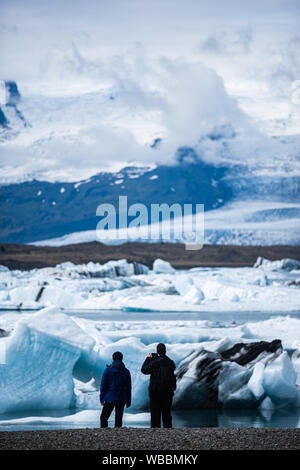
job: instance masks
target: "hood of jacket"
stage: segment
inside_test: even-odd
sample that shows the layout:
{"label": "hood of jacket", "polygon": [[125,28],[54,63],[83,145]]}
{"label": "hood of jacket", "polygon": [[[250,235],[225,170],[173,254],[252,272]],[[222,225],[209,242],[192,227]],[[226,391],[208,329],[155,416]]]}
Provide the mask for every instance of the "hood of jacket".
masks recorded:
{"label": "hood of jacket", "polygon": [[113,361],[110,367],[113,367],[119,369],[125,369],[125,366],[122,360],[117,360]]}

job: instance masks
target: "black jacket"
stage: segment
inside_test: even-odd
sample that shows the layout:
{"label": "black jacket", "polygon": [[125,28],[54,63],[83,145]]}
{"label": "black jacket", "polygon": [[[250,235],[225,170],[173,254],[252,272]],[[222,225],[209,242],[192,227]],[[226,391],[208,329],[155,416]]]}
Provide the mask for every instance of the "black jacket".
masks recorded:
{"label": "black jacket", "polygon": [[[160,393],[169,393],[173,394],[176,387],[176,378],[174,372],[176,368],[175,363],[170,358],[165,355],[159,356],[155,354],[154,357],[147,357],[142,366],[141,371],[143,374],[150,375],[149,394]],[[162,371],[163,375],[168,380],[162,385],[161,383]]]}

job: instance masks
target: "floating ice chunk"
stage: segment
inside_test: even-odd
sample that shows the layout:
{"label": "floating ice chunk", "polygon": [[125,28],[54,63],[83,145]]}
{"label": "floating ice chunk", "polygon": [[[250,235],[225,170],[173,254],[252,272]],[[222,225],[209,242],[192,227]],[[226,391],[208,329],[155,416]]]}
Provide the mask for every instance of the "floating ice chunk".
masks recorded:
{"label": "floating ice chunk", "polygon": [[8,272],[9,270],[9,268],[3,265],[0,265],[0,272]]}
{"label": "floating ice chunk", "polygon": [[264,272],[260,271],[258,274],[260,275],[253,281],[253,284],[265,287],[266,286],[270,285],[270,282],[268,278]]}
{"label": "floating ice chunk", "polygon": [[57,268],[66,269],[71,269],[76,268],[76,265],[74,263],[67,261],[69,262],[64,262],[56,265]]}
{"label": "floating ice chunk", "polygon": [[243,325],[241,328],[242,336],[240,337],[245,338],[251,339],[256,337],[249,328],[248,325]]}
{"label": "floating ice chunk", "polygon": [[0,287],[0,301],[2,301],[6,302],[6,301],[10,302],[11,298],[8,290],[3,289],[3,291]]}
{"label": "floating ice chunk", "polygon": [[158,259],[155,260],[153,264],[153,272],[158,273],[174,273],[175,271],[175,270],[171,265],[169,262],[163,260],[158,258]]}
{"label": "floating ice chunk", "polygon": [[76,308],[88,298],[88,292],[80,292],[76,286],[69,286],[69,290],[63,285],[58,285],[53,283],[53,284],[45,287],[39,300],[39,304],[46,306],[53,306],[67,308]]}
{"label": "floating ice chunk", "polygon": [[58,339],[65,343],[70,344],[78,348],[82,351],[91,351],[95,343],[95,341],[89,336],[68,316],[63,313],[59,312],[57,308],[53,307],[48,307],[39,312],[24,318],[17,324],[17,327],[22,324],[33,331],[34,330]]}
{"label": "floating ice chunk", "polygon": [[11,303],[16,306],[20,305],[23,307],[37,307],[35,300],[37,297],[41,287],[36,283],[32,283],[31,285],[16,287],[10,290],[9,295]]}
{"label": "floating ice chunk", "polygon": [[[99,427],[99,421],[100,413],[99,406],[96,407],[99,409],[87,409],[79,411],[76,413],[69,414],[65,416],[59,416],[55,417],[51,416],[32,416],[7,420],[1,420],[2,430],[5,425],[9,430],[9,426],[13,426],[15,430],[19,425],[22,430],[26,427],[29,429],[35,429],[39,426],[49,429],[76,428],[83,428],[90,427],[94,428]],[[125,412],[123,416],[123,425],[127,426],[127,422],[131,426],[141,425],[148,426],[150,418],[149,413],[127,413]],[[112,422],[113,427],[113,416],[112,414],[108,422]]]}
{"label": "floating ice chunk", "polygon": [[1,365],[0,384],[0,413],[30,409],[59,409],[72,407],[75,403],[73,372],[74,365],[82,355],[90,353],[94,345],[94,340],[90,337],[69,317],[52,309],[46,309],[41,312],[27,317],[18,322],[15,332],[8,339],[6,351],[6,363]]}
{"label": "floating ice chunk", "polygon": [[148,308],[136,307],[122,307],[122,311],[127,312],[152,312],[157,310],[155,309]]}
{"label": "floating ice chunk", "polygon": [[240,302],[240,298],[243,294],[243,290],[235,286],[228,285],[224,284],[221,288],[219,292],[219,299],[223,302]]}
{"label": "floating ice chunk", "polygon": [[136,274],[147,274],[149,270],[146,266],[140,263],[132,262],[134,263],[128,263],[126,259],[121,259],[123,260],[114,261],[110,261],[104,264],[103,266],[103,270],[106,271],[112,271],[115,276],[130,276]]}
{"label": "floating ice chunk", "polygon": [[262,257],[258,257],[254,265],[254,268],[263,267],[271,270],[275,270],[280,269],[288,271],[296,270],[300,269],[300,262],[296,260],[288,258],[283,259],[274,261],[272,261]]}
{"label": "floating ice chunk", "polygon": [[175,287],[177,291],[180,295],[185,296],[191,289],[193,285],[194,287],[194,281],[192,277],[184,275],[178,275],[174,283]]}
{"label": "floating ice chunk", "polygon": [[229,297],[229,300],[232,302],[239,302],[240,300],[239,296],[235,293],[233,295]]}
{"label": "floating ice chunk", "polygon": [[[47,305],[55,305],[66,308],[89,309],[120,309],[124,307],[184,311],[188,309],[192,311],[234,311],[281,311],[285,312],[297,309],[300,301],[300,289],[289,287],[296,283],[298,270],[292,273],[282,270],[270,272],[268,281],[265,276],[266,269],[240,268],[200,268],[183,272],[176,271],[167,263],[169,272],[163,273],[148,272],[148,268],[138,263],[128,263],[125,259],[102,264],[92,262],[78,266],[71,263],[62,263],[57,266],[27,271],[0,271],[0,303],[2,308],[37,309]],[[204,293],[205,301],[192,304],[182,299],[195,285]],[[103,292],[117,291],[114,296],[103,295]],[[280,331],[280,337],[288,335]],[[263,335],[269,334],[266,328]]]}
{"label": "floating ice chunk", "polygon": [[214,279],[209,279],[203,284],[202,289],[206,298],[211,299],[215,299],[219,298],[219,294],[221,289],[222,289],[222,283]]}
{"label": "floating ice chunk", "polygon": [[205,297],[201,289],[196,286],[192,286],[191,288],[186,294],[183,298],[184,301],[191,304],[199,304],[203,301]]}
{"label": "floating ice chunk", "polygon": [[183,296],[183,300],[188,303],[197,305],[201,303],[205,298],[205,296],[201,288],[194,284],[194,280],[191,276],[179,275],[176,280],[174,284],[177,292],[178,292]]}
{"label": "floating ice chunk", "polygon": [[80,265],[76,265],[70,262],[65,262],[57,265],[56,268],[62,270],[62,274],[72,278],[101,278],[110,277],[112,278],[120,276],[130,276],[136,274],[147,274],[149,270],[145,265],[135,262],[129,264],[125,258],[120,260],[115,260],[109,261],[103,265],[99,263],[90,262],[86,264]]}
{"label": "floating ice chunk", "polygon": [[214,300],[218,300],[224,302],[239,302],[242,297],[245,296],[245,289],[233,283],[231,283],[227,280],[223,281],[224,280],[210,279],[209,278],[203,283],[202,290],[206,299]]}
{"label": "floating ice chunk", "polygon": [[275,406],[279,407],[300,406],[300,392],[296,385],[297,376],[287,352],[283,352],[277,359],[267,365],[265,369],[262,385],[263,385],[266,395],[270,397]]}
{"label": "floating ice chunk", "polygon": [[264,392],[264,388],[262,384],[263,380],[264,373],[265,367],[263,363],[259,362],[255,364],[252,375],[248,383],[248,387],[249,389],[257,399],[259,399],[263,396]]}
{"label": "floating ice chunk", "polygon": [[300,406],[299,398],[300,393],[296,386],[296,374],[287,353],[282,353],[280,340],[275,340],[270,343],[265,342],[243,343],[238,343],[229,349],[218,348],[219,350],[211,351],[202,348],[195,351],[180,363],[177,369],[177,388],[174,399],[174,404],[179,408],[185,407],[196,408],[213,408],[221,405],[226,408],[256,408],[261,400],[268,396],[272,401],[275,408],[284,407],[296,408]]}

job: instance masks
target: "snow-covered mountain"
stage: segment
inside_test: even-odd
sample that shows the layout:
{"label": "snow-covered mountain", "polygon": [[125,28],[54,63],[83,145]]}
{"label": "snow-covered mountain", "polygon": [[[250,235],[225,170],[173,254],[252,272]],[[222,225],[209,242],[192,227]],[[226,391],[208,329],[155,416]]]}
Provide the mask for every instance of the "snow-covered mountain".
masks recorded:
{"label": "snow-covered mountain", "polygon": [[264,245],[275,244],[300,244],[300,234],[299,177],[258,178],[249,174],[243,178],[234,177],[231,169],[227,167],[216,167],[200,162],[171,166],[128,166],[115,173],[105,172],[97,174],[91,178],[74,183],[65,182],[57,183],[43,182],[35,180],[26,182],[0,186],[2,206],[1,218],[2,228],[1,242],[41,242],[38,244],[57,245],[97,240],[96,227],[100,219],[96,215],[96,209],[100,203],[111,203],[118,211],[118,200],[120,195],[127,195],[129,204],[142,201],[149,209],[152,203],[205,203],[205,243]]}
{"label": "snow-covered mountain", "polygon": [[[222,181],[227,168],[218,168],[200,161],[196,164],[183,164],[170,167],[163,165],[159,166],[147,165],[142,167],[128,166],[116,173],[108,172],[102,172],[88,179],[73,183],[65,182],[53,183],[34,180],[26,182],[0,186],[2,205],[1,221],[3,226],[1,242],[31,242],[61,236],[70,233],[85,230],[94,231],[100,219],[96,215],[96,209],[100,203],[114,204],[118,211],[119,196],[126,195],[128,199],[128,206],[137,202],[144,203],[147,208],[153,203],[165,203],[169,204],[178,203],[204,203],[209,210],[218,207],[231,198],[231,191]],[[182,149],[181,152],[190,153],[190,149]]]}
{"label": "snow-covered mountain", "polygon": [[[96,239],[95,229],[100,217],[95,217],[99,203],[111,203],[117,207],[119,195],[128,196],[128,204],[143,203],[148,207],[154,203],[205,204],[205,239],[206,243],[269,244],[298,244],[300,240],[300,172],[299,160],[300,136],[266,136],[250,127],[246,131],[239,127],[238,119],[243,120],[237,111],[222,123],[217,116],[215,125],[211,120],[201,131],[195,145],[188,145],[170,146],[167,133],[152,102],[147,112],[139,107],[138,97],[112,89],[101,90],[80,94],[68,93],[53,97],[50,92],[37,95],[27,94],[21,95],[15,82],[3,80],[0,84],[0,142],[3,161],[1,168],[1,242],[38,242],[60,244]],[[63,164],[61,172],[56,163],[61,157]],[[114,155],[122,155],[119,162]]]}

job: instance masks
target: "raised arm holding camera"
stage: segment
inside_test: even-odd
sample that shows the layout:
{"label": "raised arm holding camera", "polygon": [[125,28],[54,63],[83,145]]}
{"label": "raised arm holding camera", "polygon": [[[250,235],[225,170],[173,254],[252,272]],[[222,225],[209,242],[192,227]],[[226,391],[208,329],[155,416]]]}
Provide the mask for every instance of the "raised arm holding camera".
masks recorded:
{"label": "raised arm holding camera", "polygon": [[150,399],[151,427],[161,427],[161,417],[164,428],[172,428],[172,419],[171,410],[174,392],[176,388],[176,378],[174,372],[176,367],[174,362],[166,354],[166,346],[162,343],[157,344],[157,353],[149,353],[141,368],[141,373],[150,375],[149,393]]}

